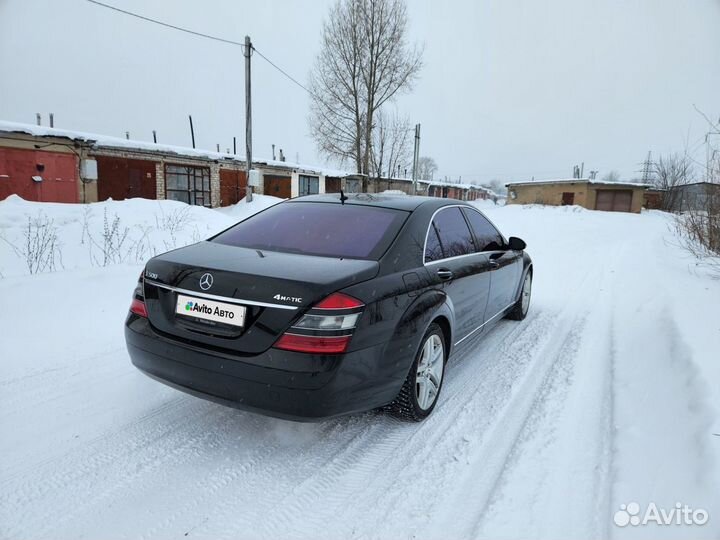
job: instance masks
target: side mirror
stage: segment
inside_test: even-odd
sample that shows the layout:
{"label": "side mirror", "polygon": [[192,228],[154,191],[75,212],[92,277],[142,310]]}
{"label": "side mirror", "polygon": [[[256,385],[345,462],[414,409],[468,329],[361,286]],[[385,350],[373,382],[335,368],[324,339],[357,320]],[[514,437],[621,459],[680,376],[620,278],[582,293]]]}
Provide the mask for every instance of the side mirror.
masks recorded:
{"label": "side mirror", "polygon": [[511,250],[520,251],[524,250],[526,247],[526,243],[521,239],[517,237],[510,237],[508,240],[508,245]]}

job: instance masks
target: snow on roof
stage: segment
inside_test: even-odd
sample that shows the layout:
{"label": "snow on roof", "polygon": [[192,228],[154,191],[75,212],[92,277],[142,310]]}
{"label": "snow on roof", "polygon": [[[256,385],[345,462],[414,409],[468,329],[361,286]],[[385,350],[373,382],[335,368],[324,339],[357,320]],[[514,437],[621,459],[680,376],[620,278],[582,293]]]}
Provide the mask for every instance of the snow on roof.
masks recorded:
{"label": "snow on roof", "polygon": [[490,193],[493,193],[489,189],[480,185],[464,183],[442,182],[438,181],[434,181],[429,183],[428,181],[429,185],[438,186],[445,186],[458,188],[463,189],[473,189]]}
{"label": "snow on roof", "polygon": [[[0,120],[0,132],[13,133],[22,133],[38,137],[45,137],[64,138],[84,143],[96,148],[112,148],[174,154],[184,156],[215,160],[226,160],[244,163],[244,159],[236,155],[220,152],[157,143],[77,131]],[[310,171],[328,176],[345,177],[353,174],[346,171],[292,162],[258,158],[253,160],[254,164],[265,165],[269,167],[288,168]]]}
{"label": "snow on roof", "polygon": [[[417,179],[417,183],[427,186],[442,186],[453,187],[463,189],[473,189],[488,192],[486,193],[493,194],[493,193],[490,189],[480,185],[473,184],[446,182],[438,180],[433,180]],[[414,179],[403,177],[392,177],[390,178],[382,177],[382,181],[393,182],[403,182],[412,183]],[[370,177],[371,182],[375,177]]]}
{"label": "snow on roof", "polygon": [[566,179],[546,179],[530,180],[510,182],[505,184],[506,187],[520,185],[546,184],[569,183],[586,183],[598,185],[615,185],[624,186],[647,187],[651,187],[651,184],[632,182],[627,182],[623,181],[613,182],[598,180],[587,178],[570,178]]}

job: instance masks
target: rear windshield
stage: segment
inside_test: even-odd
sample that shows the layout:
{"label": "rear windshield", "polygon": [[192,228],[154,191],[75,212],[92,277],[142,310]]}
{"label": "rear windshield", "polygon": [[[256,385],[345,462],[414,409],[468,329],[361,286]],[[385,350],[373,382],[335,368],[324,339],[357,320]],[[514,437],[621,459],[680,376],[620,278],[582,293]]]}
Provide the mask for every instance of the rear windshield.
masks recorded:
{"label": "rear windshield", "polygon": [[340,258],[379,259],[396,236],[409,213],[403,211],[369,206],[301,202],[279,204],[253,216],[214,237],[211,241],[234,246],[273,251],[297,253]]}

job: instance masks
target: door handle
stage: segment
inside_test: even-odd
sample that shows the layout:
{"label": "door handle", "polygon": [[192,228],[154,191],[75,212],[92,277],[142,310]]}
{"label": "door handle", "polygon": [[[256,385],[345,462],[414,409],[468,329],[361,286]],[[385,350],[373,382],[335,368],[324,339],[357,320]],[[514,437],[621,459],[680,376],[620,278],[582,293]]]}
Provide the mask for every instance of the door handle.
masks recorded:
{"label": "door handle", "polygon": [[498,261],[494,259],[489,259],[489,264],[491,268],[495,269],[500,267],[500,265]]}
{"label": "door handle", "polygon": [[443,280],[449,280],[453,278],[453,273],[451,270],[442,268],[437,271],[437,275]]}

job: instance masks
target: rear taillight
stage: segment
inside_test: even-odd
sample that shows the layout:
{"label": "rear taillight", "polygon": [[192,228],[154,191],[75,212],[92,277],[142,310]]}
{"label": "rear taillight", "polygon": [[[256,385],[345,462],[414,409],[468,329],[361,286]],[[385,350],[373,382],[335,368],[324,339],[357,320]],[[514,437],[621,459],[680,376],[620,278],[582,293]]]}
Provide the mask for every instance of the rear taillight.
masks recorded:
{"label": "rear taillight", "polygon": [[341,310],[361,308],[365,305],[362,302],[348,295],[341,293],[334,293],[324,299],[316,305],[313,309],[334,310]]}
{"label": "rear taillight", "polygon": [[147,318],[147,311],[144,299],[143,274],[142,272],[139,278],[138,283],[133,293],[133,297],[131,302],[130,311],[132,313],[142,317]]}
{"label": "rear taillight", "polygon": [[337,336],[329,337],[313,336],[285,333],[281,337],[275,344],[275,348],[291,351],[316,354],[337,354],[345,352],[352,336]]}
{"label": "rear taillight", "polygon": [[355,298],[341,293],[334,293],[323,300],[312,308],[275,343],[274,347],[279,349],[314,354],[337,354],[344,353],[347,349],[358,319],[365,304]]}
{"label": "rear taillight", "polygon": [[147,312],[146,307],[144,302],[133,297],[130,308],[130,312],[131,312],[142,317],[147,318]]}

